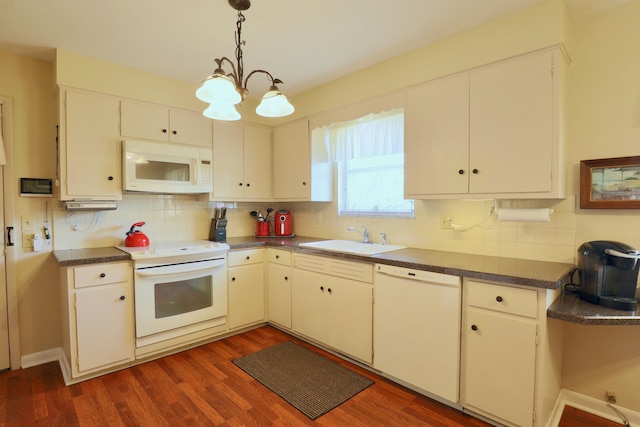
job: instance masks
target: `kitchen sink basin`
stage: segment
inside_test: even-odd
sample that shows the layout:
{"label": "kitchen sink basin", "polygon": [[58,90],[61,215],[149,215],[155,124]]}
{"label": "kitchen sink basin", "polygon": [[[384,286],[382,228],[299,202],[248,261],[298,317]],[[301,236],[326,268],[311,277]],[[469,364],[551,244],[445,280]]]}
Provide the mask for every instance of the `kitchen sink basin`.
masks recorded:
{"label": "kitchen sink basin", "polygon": [[374,255],[406,248],[405,246],[393,245],[384,245],[376,243],[367,243],[345,240],[327,240],[325,241],[303,243],[299,244],[300,247],[313,248],[327,251],[345,253],[360,255]]}

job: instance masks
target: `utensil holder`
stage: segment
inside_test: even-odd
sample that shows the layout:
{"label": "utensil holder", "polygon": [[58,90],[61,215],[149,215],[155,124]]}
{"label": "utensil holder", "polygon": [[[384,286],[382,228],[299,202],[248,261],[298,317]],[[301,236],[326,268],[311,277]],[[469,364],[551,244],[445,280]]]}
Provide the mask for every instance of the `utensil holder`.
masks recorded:
{"label": "utensil holder", "polygon": [[257,229],[256,236],[261,236],[265,237],[269,236],[269,222],[263,221],[258,221],[257,224]]}

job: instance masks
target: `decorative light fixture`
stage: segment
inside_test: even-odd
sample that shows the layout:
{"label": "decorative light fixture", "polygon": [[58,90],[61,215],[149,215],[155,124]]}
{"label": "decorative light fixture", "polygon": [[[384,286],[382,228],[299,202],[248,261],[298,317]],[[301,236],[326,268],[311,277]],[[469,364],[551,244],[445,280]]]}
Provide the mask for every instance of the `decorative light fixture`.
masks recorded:
{"label": "decorative light fixture", "polygon": [[[264,95],[261,102],[256,109],[256,113],[265,117],[282,117],[292,114],[295,110],[286,96],[278,88],[275,84],[283,84],[281,80],[273,77],[269,72],[260,69],[251,71],[243,81],[244,73],[242,45],[246,43],[241,37],[242,23],[246,20],[242,12],[250,7],[250,0],[227,0],[231,7],[238,11],[236,38],[236,66],[228,57],[216,58],[217,68],[204,80],[202,85],[196,92],[196,96],[201,100],[210,104],[208,108],[203,112],[204,116],[219,120],[237,120],[241,118],[235,106],[243,101],[248,93],[247,84],[250,77],[256,73],[265,73],[271,81],[270,89]],[[232,73],[226,73],[222,67],[226,61],[231,67]]]}

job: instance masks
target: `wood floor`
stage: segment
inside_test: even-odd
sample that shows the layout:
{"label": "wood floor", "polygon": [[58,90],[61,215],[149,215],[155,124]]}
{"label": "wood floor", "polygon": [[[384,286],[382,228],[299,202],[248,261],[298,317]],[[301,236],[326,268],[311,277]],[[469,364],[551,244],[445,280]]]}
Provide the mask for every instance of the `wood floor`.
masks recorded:
{"label": "wood floor", "polygon": [[[268,326],[67,387],[64,384],[57,362],[0,374],[0,426],[271,426],[429,426],[448,427],[489,425],[461,412],[424,397],[275,329]],[[374,380],[375,384],[315,421],[311,420],[231,363],[233,359],[287,340],[292,340]],[[560,426],[569,427],[579,426],[607,427],[611,424],[593,424],[590,419],[579,418],[580,423],[572,425],[572,414]]]}

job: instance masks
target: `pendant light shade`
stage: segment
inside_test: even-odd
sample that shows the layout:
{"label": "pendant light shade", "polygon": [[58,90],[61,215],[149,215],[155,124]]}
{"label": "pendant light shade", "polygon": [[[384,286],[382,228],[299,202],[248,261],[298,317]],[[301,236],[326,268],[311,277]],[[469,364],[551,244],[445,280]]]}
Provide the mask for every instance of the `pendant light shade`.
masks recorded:
{"label": "pendant light shade", "polygon": [[232,79],[225,75],[223,70],[219,68],[213,72],[214,73],[204,80],[203,84],[196,92],[196,96],[201,100],[208,103],[224,103],[233,105],[242,101],[242,98],[240,94],[236,89],[235,85]]}
{"label": "pendant light shade", "polygon": [[236,109],[235,105],[227,103],[212,103],[208,108],[204,110],[203,115],[206,117],[217,120],[226,121],[231,121],[240,120],[241,116]]}
{"label": "pendant light shade", "polygon": [[278,90],[277,86],[273,85],[270,89],[263,97],[261,102],[256,109],[256,113],[265,117],[280,117],[287,116],[293,113],[295,109],[286,96]]}

